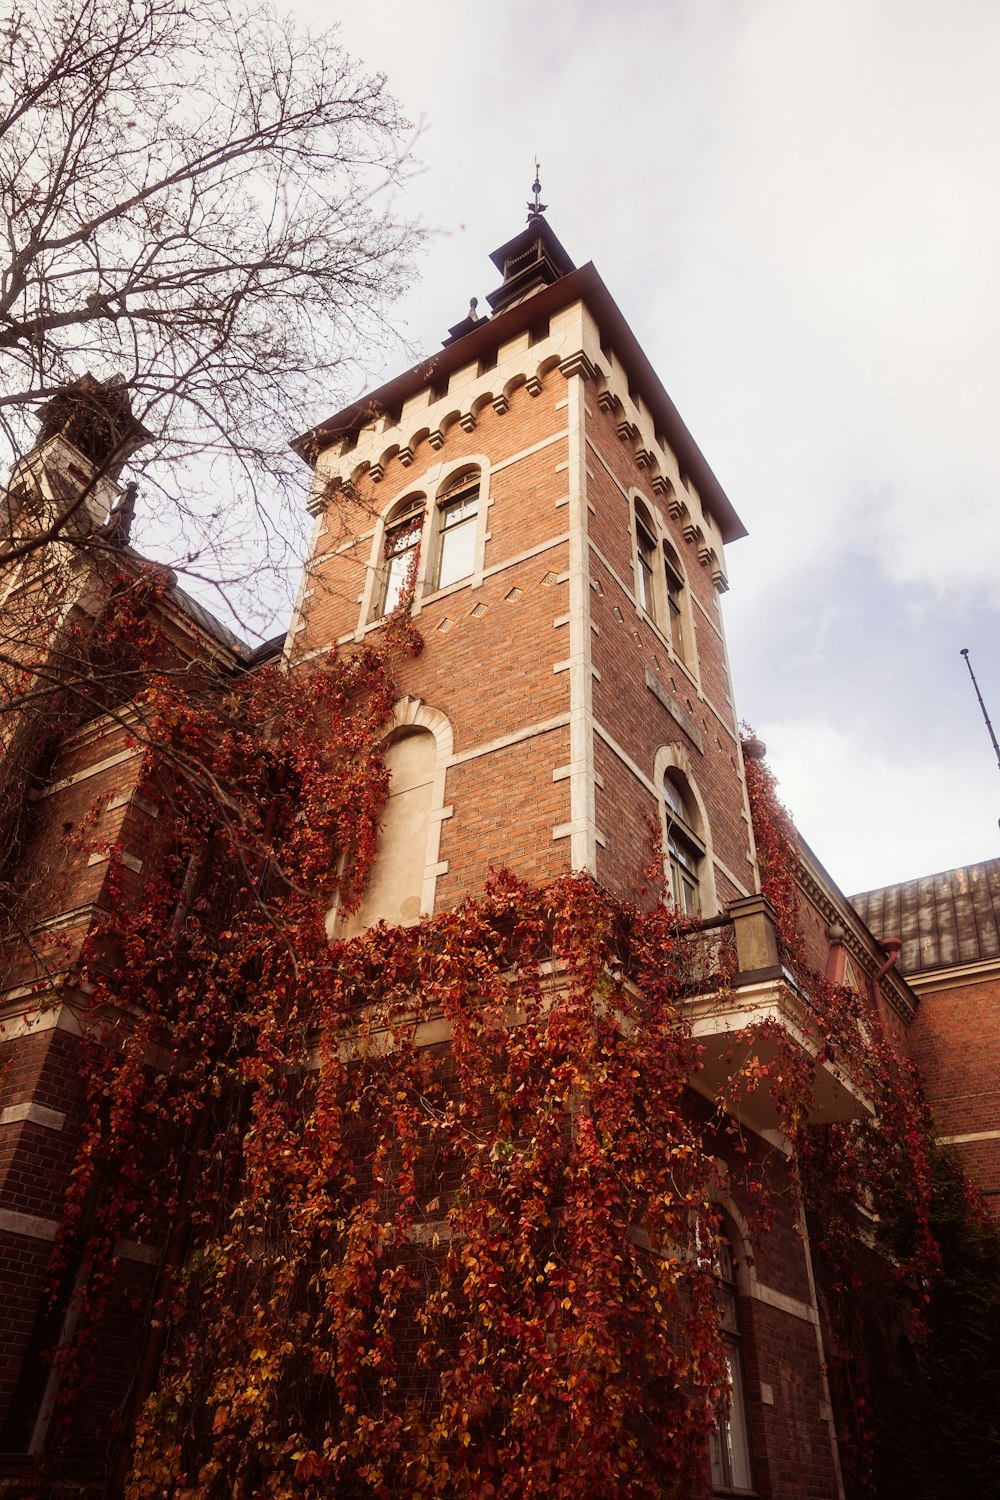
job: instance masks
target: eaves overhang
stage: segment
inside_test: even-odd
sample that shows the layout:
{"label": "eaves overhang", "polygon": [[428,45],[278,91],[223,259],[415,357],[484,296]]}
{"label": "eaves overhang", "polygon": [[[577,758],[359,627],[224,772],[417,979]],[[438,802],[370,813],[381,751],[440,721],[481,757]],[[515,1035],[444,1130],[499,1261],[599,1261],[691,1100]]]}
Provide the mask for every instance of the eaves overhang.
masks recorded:
{"label": "eaves overhang", "polygon": [[484,320],[465,335],[292,440],[290,447],[313,468],[319,455],[338,438],[387,411],[394,411],[430,383],[439,383],[456,370],[465,367],[567,305],[582,300],[600,327],[603,340],[610,344],[633,389],[644,399],[657,430],[661,432],[718,524],[725,544],[747,536],[746,528],[684,422],[594,265],[590,262],[493,317]]}

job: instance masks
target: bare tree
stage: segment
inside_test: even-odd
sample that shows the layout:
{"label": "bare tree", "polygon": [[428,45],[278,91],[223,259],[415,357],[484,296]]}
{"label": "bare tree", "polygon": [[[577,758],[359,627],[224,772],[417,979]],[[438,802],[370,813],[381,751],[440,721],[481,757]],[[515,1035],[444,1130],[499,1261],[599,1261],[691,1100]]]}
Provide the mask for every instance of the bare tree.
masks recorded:
{"label": "bare tree", "polygon": [[[244,11],[224,0],[41,0],[0,20],[0,201],[5,264],[0,275],[0,456],[4,468],[26,450],[39,404],[84,374],[123,380],[135,416],[150,436],[139,461],[176,506],[194,489],[235,491],[258,510],[294,475],[288,434],[338,400],[354,360],[384,332],[383,309],[401,285],[414,235],[395,215],[386,188],[398,181],[406,156],[405,129],[381,75],[366,76],[330,35],[309,36],[265,7]],[[183,527],[169,527],[169,506],[161,505],[165,534],[185,537],[180,559],[246,539],[248,510],[234,509],[228,494],[225,506],[184,506]]]}

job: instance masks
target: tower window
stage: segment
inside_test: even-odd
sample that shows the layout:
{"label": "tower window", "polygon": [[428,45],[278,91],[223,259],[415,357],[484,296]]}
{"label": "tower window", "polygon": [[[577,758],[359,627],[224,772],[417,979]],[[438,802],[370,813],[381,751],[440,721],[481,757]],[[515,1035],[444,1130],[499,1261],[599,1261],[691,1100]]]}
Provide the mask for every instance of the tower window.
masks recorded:
{"label": "tower window", "polygon": [[668,622],[670,640],[676,654],[681,661],[686,661],[687,655],[685,647],[683,605],[684,583],[680,570],[680,565],[673,550],[665,541],[663,546],[668,615]]}
{"label": "tower window", "polygon": [[412,497],[398,505],[387,523],[384,535],[381,579],[374,616],[379,618],[390,614],[397,605],[417,565],[424,515],[424,501],[422,497]]}
{"label": "tower window", "polygon": [[471,575],[475,567],[477,519],[479,507],[480,475],[477,469],[458,475],[448,486],[438,500],[438,547],[434,583],[434,587],[440,589]]}
{"label": "tower window", "polygon": [[636,510],[636,558],[637,588],[639,604],[652,620],[657,620],[655,572],[656,568],[657,550],[653,527],[644,513],[637,505]]}
{"label": "tower window", "polygon": [[717,1302],[729,1385],[727,1408],[720,1416],[710,1441],[711,1476],[714,1489],[728,1494],[752,1492],[753,1486],[746,1387],[738,1311],[736,1277],[733,1254],[728,1238],[722,1237],[715,1260]]}
{"label": "tower window", "polygon": [[666,828],[666,871],[672,899],[676,907],[686,916],[696,917],[701,910],[700,889],[701,868],[704,856],[703,846],[694,829],[696,818],[691,794],[679,772],[672,769],[665,773],[662,788]]}

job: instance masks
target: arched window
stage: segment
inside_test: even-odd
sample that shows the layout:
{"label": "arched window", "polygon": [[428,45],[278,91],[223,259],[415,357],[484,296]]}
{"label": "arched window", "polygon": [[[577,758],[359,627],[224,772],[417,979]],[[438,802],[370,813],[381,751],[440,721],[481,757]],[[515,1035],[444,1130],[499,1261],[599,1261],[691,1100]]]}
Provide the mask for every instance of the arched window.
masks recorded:
{"label": "arched window", "polygon": [[668,618],[666,623],[671,643],[678,658],[682,661],[687,661],[687,655],[684,626],[684,582],[679,559],[670,544],[664,540],[663,548],[664,569],[666,588]]}
{"label": "arched window", "polygon": [[383,815],[378,849],[358,911],[345,918],[340,936],[351,937],[382,919],[393,926],[415,922],[421,914],[437,751],[435,736],[429,729],[414,727],[403,732],[389,744],[385,757],[390,774],[390,791]]}
{"label": "arched window", "polygon": [[635,508],[636,548],[636,584],[638,603],[653,621],[658,623],[657,555],[656,530],[653,521],[643,506],[636,501]]}
{"label": "arched window", "polygon": [[713,1488],[726,1494],[752,1492],[753,1484],[746,1382],[737,1296],[736,1268],[732,1242],[728,1234],[723,1230],[715,1256],[716,1297],[728,1377],[728,1400],[710,1439],[710,1457]]}
{"label": "arched window", "polygon": [[425,500],[423,496],[410,496],[395,507],[386,521],[383,542],[381,570],[373,618],[380,618],[391,613],[399,602],[407,583],[411,581],[417,564],[425,511]]}
{"label": "arched window", "polygon": [[699,819],[697,808],[682,772],[672,768],[665,772],[662,784],[666,839],[665,847],[667,871],[672,899],[681,912],[689,916],[697,916],[701,910],[700,882],[705,852],[703,843],[696,830]]}
{"label": "arched window", "polygon": [[437,545],[432,588],[440,589],[471,575],[475,569],[476,535],[480,493],[480,470],[473,468],[453,477],[437,498]]}
{"label": "arched window", "polygon": [[668,637],[675,657],[686,665],[691,663],[693,642],[691,636],[688,599],[684,572],[677,554],[670,542],[663,537],[663,529],[640,499],[633,500],[635,535],[635,581],[637,602],[645,614]]}

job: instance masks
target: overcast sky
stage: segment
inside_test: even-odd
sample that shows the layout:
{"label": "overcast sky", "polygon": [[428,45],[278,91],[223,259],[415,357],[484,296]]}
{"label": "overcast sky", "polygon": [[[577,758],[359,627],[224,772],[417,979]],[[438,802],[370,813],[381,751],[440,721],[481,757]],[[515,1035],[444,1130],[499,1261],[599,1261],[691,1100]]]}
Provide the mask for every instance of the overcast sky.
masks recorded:
{"label": "overcast sky", "polygon": [[[431,231],[418,284],[399,310],[413,357],[433,350],[474,294],[482,298],[497,279],[487,254],[521,227],[537,152],[550,221],[578,265],[593,259],[751,534],[728,550],[731,585],[725,608],[738,711],[762,737],[800,830],[848,893],[999,854],[1000,775],[959,649],[968,646],[987,703],[1000,721],[998,518],[1000,371],[1000,4],[982,0],[658,0],[614,6],[590,0],[507,0],[488,6],[446,0],[384,0],[363,10],[342,0],[301,0],[293,9],[315,26],[340,18],[345,45],[388,78],[404,109],[424,128],[415,149],[421,164],[397,204]],[[372,352],[373,374],[386,377],[413,361],[399,348]]]}

